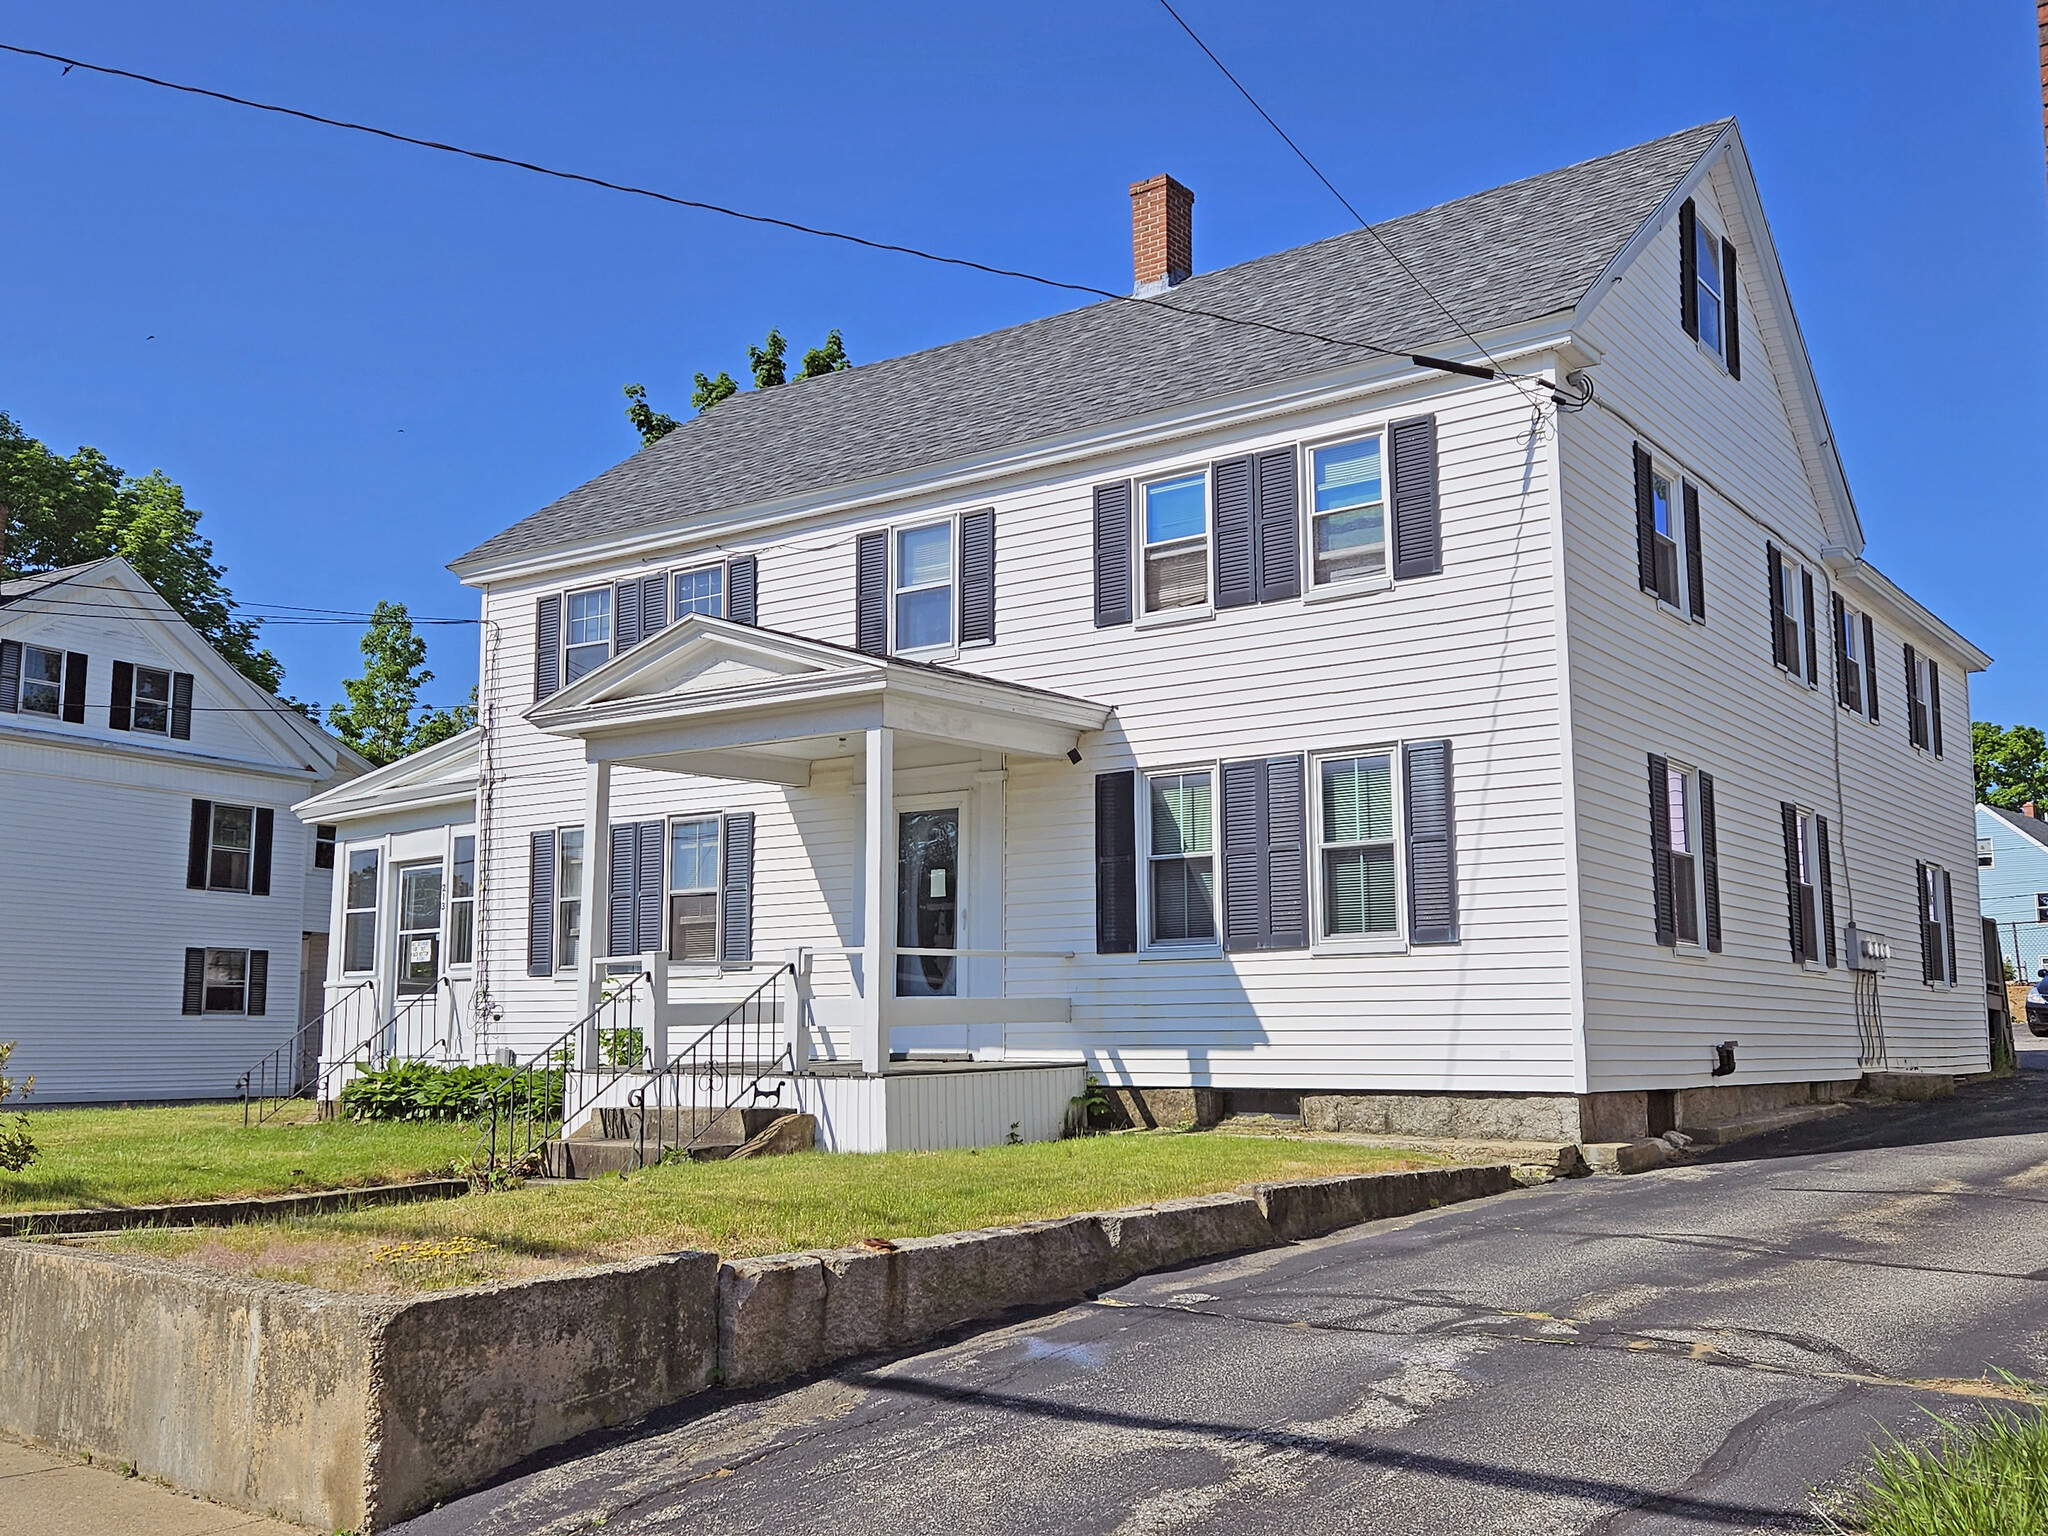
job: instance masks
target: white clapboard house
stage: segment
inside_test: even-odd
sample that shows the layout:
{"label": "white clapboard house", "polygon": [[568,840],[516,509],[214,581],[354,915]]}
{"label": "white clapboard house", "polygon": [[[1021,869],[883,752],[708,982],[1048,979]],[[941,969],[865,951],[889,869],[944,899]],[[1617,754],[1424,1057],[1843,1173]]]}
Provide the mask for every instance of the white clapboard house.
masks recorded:
{"label": "white clapboard house", "polygon": [[362,758],[241,676],[120,557],[0,583],[0,1001],[0,1039],[17,1041],[9,1073],[35,1076],[34,1103],[232,1098],[254,1063],[285,1044],[321,1010],[333,844],[292,814],[292,803],[370,767]]}
{"label": "white clapboard house", "polygon": [[920,1146],[1053,1134],[1084,1066],[1109,1084],[1305,1110],[1315,1123],[1440,1124],[1447,1094],[1472,1126],[1621,1136],[1728,1105],[1842,1090],[1869,1069],[1961,1074],[1987,1064],[1980,947],[1953,937],[1976,903],[1967,677],[1989,658],[1872,567],[1736,125],[1723,121],[1224,271],[1193,272],[1190,192],[1164,177],[1133,187],[1136,294],[917,354],[732,398],[459,558],[452,568],[483,594],[484,729],[437,764],[396,766],[300,808],[340,826],[353,897],[337,892],[331,990],[376,982],[408,962],[475,1024],[468,1052],[540,1052],[629,987],[658,998],[658,1028],[633,1044],[643,1092],[762,987],[785,1052],[754,1090],[819,1110],[833,1146]]}

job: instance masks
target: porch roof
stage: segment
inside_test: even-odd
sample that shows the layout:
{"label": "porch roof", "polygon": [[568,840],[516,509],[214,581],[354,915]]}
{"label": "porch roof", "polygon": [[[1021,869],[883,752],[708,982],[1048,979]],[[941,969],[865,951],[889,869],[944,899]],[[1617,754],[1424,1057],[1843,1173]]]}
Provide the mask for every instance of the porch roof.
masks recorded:
{"label": "porch roof", "polygon": [[587,759],[732,779],[806,785],[814,761],[861,755],[860,733],[879,726],[893,729],[911,753],[933,761],[964,760],[986,753],[1043,758],[1062,756],[1076,748],[1080,734],[1105,728],[1110,706],[928,663],[873,656],[844,646],[692,614],[526,710],[525,719],[544,731],[583,739]]}

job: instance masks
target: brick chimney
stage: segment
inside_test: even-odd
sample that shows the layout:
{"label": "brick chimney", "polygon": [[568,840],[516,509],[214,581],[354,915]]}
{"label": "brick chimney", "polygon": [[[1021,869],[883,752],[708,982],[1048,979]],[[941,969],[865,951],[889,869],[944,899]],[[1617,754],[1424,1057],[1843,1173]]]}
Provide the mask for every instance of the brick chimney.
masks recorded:
{"label": "brick chimney", "polygon": [[1163,292],[1192,274],[1191,214],[1195,194],[1172,178],[1163,174],[1131,186],[1135,295],[1146,296]]}
{"label": "brick chimney", "polygon": [[2024,816],[2035,819],[2041,819],[2035,802],[2030,800],[2021,806],[2021,812]]}

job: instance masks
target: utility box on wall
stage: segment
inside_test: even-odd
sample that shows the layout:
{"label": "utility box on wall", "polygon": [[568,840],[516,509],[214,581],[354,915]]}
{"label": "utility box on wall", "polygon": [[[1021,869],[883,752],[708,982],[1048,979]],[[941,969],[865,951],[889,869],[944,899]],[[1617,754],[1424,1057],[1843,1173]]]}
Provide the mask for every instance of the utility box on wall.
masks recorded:
{"label": "utility box on wall", "polygon": [[1886,937],[1861,929],[1852,922],[1845,930],[1847,965],[1850,970],[1874,972],[1881,975],[1885,973],[1887,963],[1892,957],[1892,942]]}

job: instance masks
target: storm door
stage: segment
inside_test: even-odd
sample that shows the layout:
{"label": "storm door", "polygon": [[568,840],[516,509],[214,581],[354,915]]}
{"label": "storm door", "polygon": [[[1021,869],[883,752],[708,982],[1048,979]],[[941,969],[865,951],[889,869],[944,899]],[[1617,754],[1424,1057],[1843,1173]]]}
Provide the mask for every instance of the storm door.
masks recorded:
{"label": "storm door", "polygon": [[[897,944],[903,948],[950,949],[958,947],[960,810],[956,807],[902,811],[899,816],[898,923]],[[957,994],[957,961],[950,956],[898,956],[896,992],[899,997],[949,997]]]}
{"label": "storm door", "polygon": [[441,973],[442,867],[438,862],[399,869],[397,990],[402,995],[418,995],[432,990]]}

